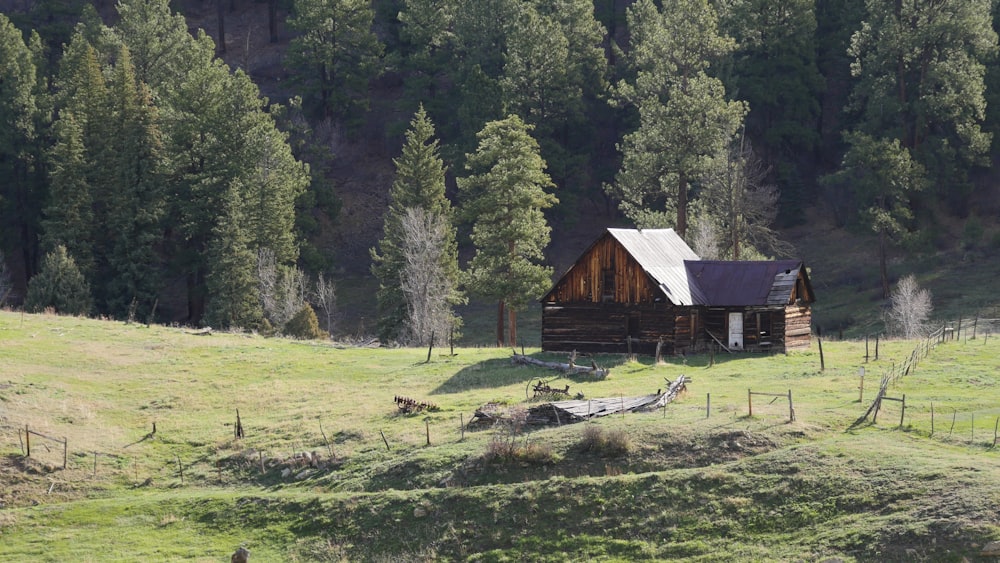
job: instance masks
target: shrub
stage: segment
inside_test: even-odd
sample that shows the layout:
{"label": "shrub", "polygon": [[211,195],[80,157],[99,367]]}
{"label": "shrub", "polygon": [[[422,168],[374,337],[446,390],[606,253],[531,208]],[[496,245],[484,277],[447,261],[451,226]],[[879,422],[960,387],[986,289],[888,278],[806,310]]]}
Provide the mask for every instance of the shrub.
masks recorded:
{"label": "shrub", "polygon": [[323,339],[326,334],[320,329],[318,319],[310,304],[305,304],[286,324],[283,331],[285,335],[299,339]]}
{"label": "shrub", "polygon": [[25,299],[25,309],[29,312],[42,312],[51,307],[56,313],[71,315],[85,315],[89,313],[92,303],[89,286],[74,261],[64,246],[60,245],[45,256],[39,273],[30,280]]}
{"label": "shrub", "polygon": [[620,456],[629,452],[632,448],[632,443],[626,432],[622,430],[613,430],[606,433],[600,426],[592,425],[587,425],[583,431],[580,446],[585,451],[592,451],[605,456]]}

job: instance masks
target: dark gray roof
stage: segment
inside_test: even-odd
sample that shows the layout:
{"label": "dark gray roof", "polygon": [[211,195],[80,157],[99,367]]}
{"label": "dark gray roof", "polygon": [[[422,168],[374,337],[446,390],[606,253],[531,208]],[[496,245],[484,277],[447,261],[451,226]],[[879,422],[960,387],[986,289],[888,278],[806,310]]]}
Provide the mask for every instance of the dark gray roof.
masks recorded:
{"label": "dark gray roof", "polygon": [[784,305],[789,302],[802,264],[799,260],[777,260],[775,261],[689,261],[685,263],[689,278],[689,284],[698,287],[704,300],[699,304],[709,306],[753,306]]}

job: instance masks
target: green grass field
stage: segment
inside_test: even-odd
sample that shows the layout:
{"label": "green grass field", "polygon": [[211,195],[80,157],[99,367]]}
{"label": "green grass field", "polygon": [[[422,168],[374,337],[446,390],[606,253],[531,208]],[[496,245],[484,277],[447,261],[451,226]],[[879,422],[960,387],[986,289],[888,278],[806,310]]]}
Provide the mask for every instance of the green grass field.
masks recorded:
{"label": "green grass field", "polygon": [[[230,334],[196,335],[184,329],[0,311],[0,561],[224,561],[241,544],[252,552],[251,561],[576,561],[688,560],[693,561],[977,561],[985,545],[1000,538],[1000,455],[993,445],[1000,405],[1000,336],[943,342],[888,394],[907,397],[902,427],[900,403],[886,403],[876,422],[848,428],[870,405],[881,373],[910,354],[916,342],[883,341],[879,360],[864,361],[864,342],[824,342],[825,371],[816,348],[787,355],[673,358],[663,365],[606,355],[595,359],[612,374],[600,381],[511,364],[508,349],[468,348],[434,351],[428,364],[426,349],[368,349]],[[683,373],[693,379],[686,394],[664,409],[517,433],[460,427],[483,404],[494,401],[515,409],[541,403],[527,397],[530,383],[541,379],[591,398],[652,394]],[[398,394],[438,405],[436,412],[402,415],[392,400]],[[787,398],[753,397],[753,417],[747,415],[750,391],[792,395],[796,420],[790,423]],[[67,469],[61,443],[31,434],[31,458],[25,457],[24,429],[67,441]],[[621,448],[592,448],[594,436],[615,438]],[[516,456],[490,457],[498,444],[513,446]],[[303,452],[318,453],[318,468],[301,461]],[[237,408],[246,437],[234,438]],[[861,366],[866,368],[864,402],[859,387]]]}

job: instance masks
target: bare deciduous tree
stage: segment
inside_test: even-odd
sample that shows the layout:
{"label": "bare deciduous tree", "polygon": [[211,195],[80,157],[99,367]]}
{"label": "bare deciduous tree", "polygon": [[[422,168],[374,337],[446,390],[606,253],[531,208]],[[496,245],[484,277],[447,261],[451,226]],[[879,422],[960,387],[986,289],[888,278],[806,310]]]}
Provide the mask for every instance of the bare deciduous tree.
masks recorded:
{"label": "bare deciduous tree", "polygon": [[305,305],[309,284],[304,272],[294,266],[286,267],[278,264],[274,252],[267,248],[263,248],[258,251],[257,269],[261,303],[265,316],[272,325],[279,330]]}
{"label": "bare deciduous tree", "polygon": [[336,307],[337,303],[336,298],[336,288],[332,279],[327,279],[322,272],[318,276],[313,288],[312,297],[316,306],[322,314],[321,320],[325,321],[323,328],[332,335],[336,327]]}
{"label": "bare deciduous tree", "polygon": [[908,339],[917,338],[927,334],[927,323],[933,308],[930,290],[920,289],[913,274],[903,277],[898,283],[896,289],[891,296],[891,306],[888,312],[888,323],[895,332]]}
{"label": "bare deciduous tree", "polygon": [[709,218],[700,216],[695,220],[692,238],[692,244],[694,252],[703,260],[716,260],[720,259],[719,246],[719,233],[717,228]]}
{"label": "bare deciduous tree", "polygon": [[[748,140],[740,139],[727,151],[720,164],[705,178],[706,192],[702,199],[710,215],[718,224],[722,254],[734,260],[746,259],[745,255],[766,252],[777,254],[787,254],[791,252],[791,245],[781,239],[771,227],[777,213],[779,191],[775,186],[765,183],[771,169],[753,152]],[[758,252],[746,252],[752,247]]]}
{"label": "bare deciduous tree", "polygon": [[432,335],[441,343],[456,323],[450,300],[455,289],[442,265],[442,255],[445,250],[448,224],[445,218],[420,208],[408,208],[402,222],[404,237],[403,254],[405,262],[401,277],[401,286],[406,297],[408,310],[408,335],[406,339],[410,344],[422,346],[430,343]]}

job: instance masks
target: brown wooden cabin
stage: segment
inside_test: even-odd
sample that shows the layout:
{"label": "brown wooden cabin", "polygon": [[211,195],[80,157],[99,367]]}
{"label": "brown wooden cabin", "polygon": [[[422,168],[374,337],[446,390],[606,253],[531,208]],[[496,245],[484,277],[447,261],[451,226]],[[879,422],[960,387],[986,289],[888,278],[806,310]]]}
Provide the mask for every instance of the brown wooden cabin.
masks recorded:
{"label": "brown wooden cabin", "polygon": [[805,267],[799,260],[758,261],[702,261],[672,229],[610,229],[589,247],[542,299],[542,349],[546,351],[566,351],[653,354],[660,341],[664,355],[703,351],[713,344],[734,351],[783,351],[810,346],[812,289]]}

